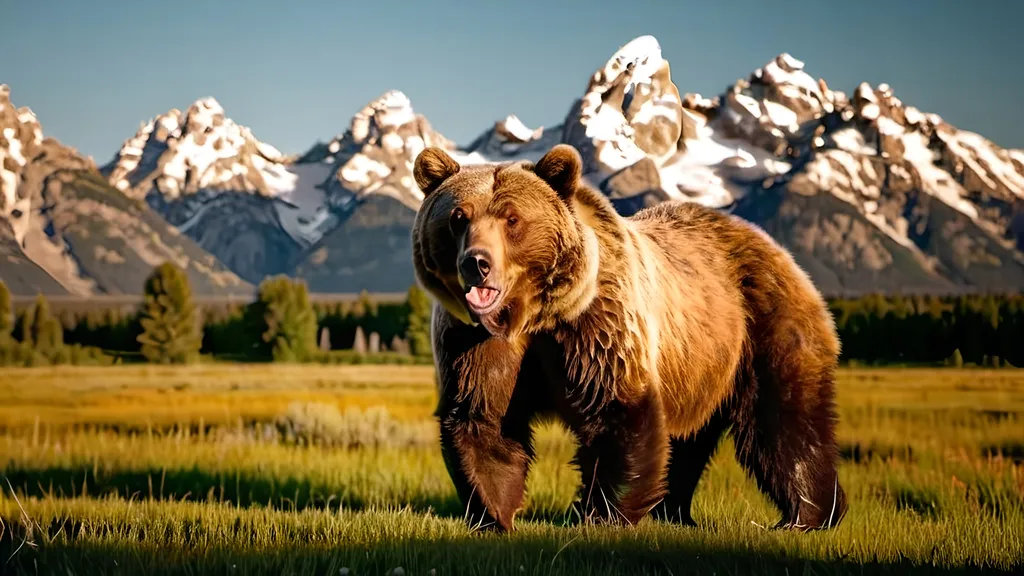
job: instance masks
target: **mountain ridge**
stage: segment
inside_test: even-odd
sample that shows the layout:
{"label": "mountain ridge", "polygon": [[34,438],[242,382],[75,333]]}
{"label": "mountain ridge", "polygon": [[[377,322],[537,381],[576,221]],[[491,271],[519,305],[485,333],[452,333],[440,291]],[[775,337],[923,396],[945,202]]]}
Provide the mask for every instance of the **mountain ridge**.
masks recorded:
{"label": "mountain ridge", "polygon": [[1002,149],[980,135],[951,126],[939,116],[902,103],[888,84],[859,84],[848,94],[807,73],[803,62],[787,52],[779,54],[710,98],[678,89],[655,37],[642,35],[617,49],[590,77],[560,124],[529,128],[511,113],[462,147],[439,133],[400,90],[387,90],[354,115],[345,131],[298,154],[284,155],[230,119],[214,98],[201,98],[183,111],[174,110],[145,122],[101,170],[111,184],[144,203],[251,284],[271,274],[286,273],[305,280],[314,292],[403,291],[413,279],[406,237],[422,196],[410,174],[415,155],[426,146],[441,146],[461,163],[535,161],[556,143],[572,143],[584,157],[586,181],[603,191],[624,216],[667,199],[696,202],[741,216],[762,227],[789,249],[825,293],[842,294],[905,290],[945,293],[1024,289],[1024,151]]}
{"label": "mountain ridge", "polygon": [[169,259],[185,269],[198,293],[230,294],[251,292],[252,288],[210,255],[182,237],[178,231],[146,207],[110,186],[92,161],[51,137],[45,137],[38,121],[29,107],[15,108],[11,101],[9,87],[0,84],[0,258],[0,276],[14,294],[67,294],[85,296],[139,292],[153,267]]}

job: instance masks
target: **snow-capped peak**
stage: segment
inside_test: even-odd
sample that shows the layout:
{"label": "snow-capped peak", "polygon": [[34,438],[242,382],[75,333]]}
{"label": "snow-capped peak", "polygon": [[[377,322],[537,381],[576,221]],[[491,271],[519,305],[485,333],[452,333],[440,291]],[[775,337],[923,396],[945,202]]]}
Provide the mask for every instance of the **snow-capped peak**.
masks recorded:
{"label": "snow-capped peak", "polygon": [[594,80],[603,85],[608,86],[615,83],[620,74],[628,73],[627,90],[636,84],[650,82],[651,77],[658,71],[664,61],[661,50],[660,44],[654,36],[646,35],[636,38],[624,45],[611,57],[603,68],[595,74]]}
{"label": "snow-capped peak", "polygon": [[126,141],[118,153],[105,170],[111,183],[119,189],[134,197],[145,197],[155,189],[167,202],[203,191],[233,191],[257,193],[266,196],[275,196],[294,188],[296,177],[287,170],[288,158],[275,148],[256,139],[248,128],[237,124],[225,115],[224,109],[215,98],[205,97],[194,102],[184,111],[173,109],[142,124],[136,135]]}
{"label": "snow-capped peak", "polygon": [[540,127],[535,130],[528,129],[516,115],[509,115],[503,120],[496,123],[495,128],[495,132],[507,142],[520,144],[539,139],[543,134],[544,128]]}
{"label": "snow-capped peak", "polygon": [[469,164],[526,160],[536,162],[553,146],[561,141],[562,134],[561,125],[549,130],[542,126],[535,129],[528,128],[516,115],[510,115],[496,122],[493,126],[463,150],[452,154],[460,163]]}
{"label": "snow-capped peak", "polygon": [[17,239],[20,243],[26,229],[22,224],[27,221],[28,211],[31,200],[27,194],[20,193],[19,189],[22,179],[22,171],[28,163],[34,148],[43,142],[42,129],[34,113],[27,107],[15,108],[10,98],[10,88],[5,84],[0,84],[0,217],[10,221]]}
{"label": "snow-capped peak", "polygon": [[375,192],[389,195],[415,209],[423,197],[412,177],[412,168],[415,157],[427,146],[437,146],[454,150],[454,144],[433,129],[425,117],[416,113],[408,97],[400,91],[390,90],[369,103],[353,117],[349,129],[343,134],[331,140],[326,146],[326,154],[318,161],[337,166],[334,176],[328,183],[328,200],[336,207],[343,207],[353,200]]}
{"label": "snow-capped peak", "polygon": [[[657,188],[672,198],[688,199],[716,207],[727,206],[743,195],[743,188],[730,180],[754,181],[787,172],[790,166],[734,134],[721,134],[708,122],[717,114],[718,100],[708,100],[696,95],[687,95],[685,106],[677,88],[672,81],[669,63],[662,58],[660,46],[653,36],[641,36],[619,49],[603,68],[593,74],[586,93],[566,121],[565,139],[582,151],[589,180],[599,183],[609,182],[611,175],[640,165],[642,160],[653,161],[655,174],[649,168],[639,169],[645,176],[618,179],[631,182],[635,190],[616,190],[615,195],[626,196]],[[788,57],[777,59],[776,68],[767,68],[769,77],[780,77],[782,72],[799,69],[799,62]],[[757,108],[742,99],[735,99],[740,108]]]}
{"label": "snow-capped peak", "polygon": [[[571,114],[567,123],[573,143],[583,146],[587,172],[608,176],[643,159],[646,154],[640,143],[636,141],[636,124],[648,124],[660,117],[668,118],[670,124],[680,125],[681,119],[681,105],[678,93],[668,77],[668,63],[662,58],[660,45],[653,36],[641,36],[628,43],[617,51],[601,70],[594,74],[575,114]],[[673,146],[680,133],[669,134]],[[577,125],[583,129],[581,135]]]}

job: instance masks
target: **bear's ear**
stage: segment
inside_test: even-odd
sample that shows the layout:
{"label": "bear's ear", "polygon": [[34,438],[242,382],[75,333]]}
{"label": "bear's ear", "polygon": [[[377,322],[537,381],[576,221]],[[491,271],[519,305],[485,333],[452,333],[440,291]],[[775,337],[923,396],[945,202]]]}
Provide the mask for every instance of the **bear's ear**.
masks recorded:
{"label": "bear's ear", "polygon": [[426,148],[419,153],[414,163],[414,178],[418,186],[426,197],[448,178],[460,171],[460,165],[441,148],[432,146]]}
{"label": "bear's ear", "polygon": [[582,170],[582,159],[579,153],[573,146],[566,144],[557,144],[535,164],[533,171],[542,179],[564,200],[568,202],[574,194],[578,186]]}

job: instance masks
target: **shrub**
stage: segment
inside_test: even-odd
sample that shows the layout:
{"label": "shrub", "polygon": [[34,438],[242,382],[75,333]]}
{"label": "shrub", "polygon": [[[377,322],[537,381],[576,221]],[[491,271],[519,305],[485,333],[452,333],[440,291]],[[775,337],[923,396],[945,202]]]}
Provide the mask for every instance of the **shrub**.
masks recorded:
{"label": "shrub", "polygon": [[431,356],[430,328],[432,303],[424,290],[414,285],[409,289],[407,302],[409,309],[407,336],[411,353],[416,356]]}

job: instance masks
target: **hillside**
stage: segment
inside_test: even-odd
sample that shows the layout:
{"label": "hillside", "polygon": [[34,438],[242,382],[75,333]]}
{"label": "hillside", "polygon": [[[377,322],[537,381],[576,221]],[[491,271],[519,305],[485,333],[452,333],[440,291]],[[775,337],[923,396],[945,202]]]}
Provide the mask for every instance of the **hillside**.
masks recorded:
{"label": "hillside", "polygon": [[167,260],[172,260],[187,270],[196,291],[202,294],[249,293],[252,288],[144,205],[134,201],[107,184],[92,162],[54,139],[45,137],[35,115],[27,108],[14,109],[7,86],[0,88],[0,253],[0,276],[15,294],[69,294],[82,296],[139,292],[152,268]]}
{"label": "hillside", "polygon": [[214,98],[201,98],[184,110],[173,109],[142,124],[136,135],[126,141],[114,158],[101,169],[110,183],[130,197],[145,202],[166,220],[249,282],[257,283],[266,276],[288,272],[297,253],[320,237],[322,224],[329,218],[322,192],[315,187],[327,178],[329,170],[299,172],[291,168],[293,160],[255,137],[249,129],[232,121]]}

